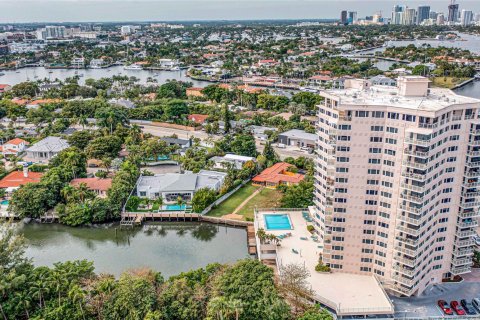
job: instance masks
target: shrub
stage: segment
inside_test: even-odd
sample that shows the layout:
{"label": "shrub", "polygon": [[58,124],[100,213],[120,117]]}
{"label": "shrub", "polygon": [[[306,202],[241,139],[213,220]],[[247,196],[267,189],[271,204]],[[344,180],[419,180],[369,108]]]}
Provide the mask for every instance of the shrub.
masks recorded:
{"label": "shrub", "polygon": [[320,272],[330,272],[331,270],[331,268],[330,267],[325,265],[321,262],[319,262],[315,267],[315,271]]}
{"label": "shrub", "polygon": [[314,230],[314,226],[312,225],[307,225],[307,229],[311,234]]}

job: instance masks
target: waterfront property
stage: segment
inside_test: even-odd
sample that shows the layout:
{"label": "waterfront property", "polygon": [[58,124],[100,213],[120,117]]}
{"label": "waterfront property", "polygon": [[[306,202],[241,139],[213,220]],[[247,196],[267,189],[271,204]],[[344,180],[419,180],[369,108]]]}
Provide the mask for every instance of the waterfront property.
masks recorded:
{"label": "waterfront property", "polygon": [[343,90],[327,90],[320,93],[325,99],[319,107],[319,120],[316,176],[315,211],[312,215],[316,232],[324,240],[323,261],[333,272],[377,276],[387,290],[398,296],[421,295],[429,286],[470,272],[475,244],[472,238],[476,231],[479,212],[480,154],[480,100],[458,95],[447,89],[429,88],[429,79],[417,76],[397,78],[397,87],[354,85],[354,80]]}
{"label": "waterfront property", "polygon": [[43,175],[43,173],[37,172],[29,172],[26,166],[23,171],[14,171],[10,173],[2,179],[0,181],[0,189],[5,189],[7,193],[11,193],[17,189],[22,185],[29,183],[35,183],[40,182],[40,179]]}
{"label": "waterfront property", "polygon": [[47,162],[56,155],[63,150],[69,147],[68,141],[58,137],[50,136],[34,144],[26,150],[26,158],[31,161],[38,162]]}
{"label": "waterfront property", "polygon": [[81,178],[73,179],[70,183],[70,185],[77,187],[82,184],[86,184],[87,188],[95,192],[95,194],[101,198],[106,198],[107,196],[107,192],[110,188],[112,184],[112,179],[110,178],[104,178],[104,179],[96,177],[92,177],[94,178]]}
{"label": "waterfront property", "polygon": [[235,169],[242,169],[244,164],[249,161],[253,161],[256,162],[256,158],[252,157],[238,155],[232,154],[227,154],[223,156],[216,156],[211,158],[210,161],[214,162],[214,168],[221,169],[225,169],[227,164],[231,164]]}
{"label": "waterfront property", "polygon": [[304,179],[304,175],[288,171],[289,168],[294,167],[293,165],[284,162],[280,162],[262,171],[259,175],[255,176],[252,180],[253,184],[259,186],[264,186],[268,188],[275,188],[280,185],[284,184],[288,185],[300,183]]}
{"label": "waterfront property", "polygon": [[226,174],[227,173],[212,171],[202,170],[198,173],[186,173],[182,174],[174,173],[159,174],[152,176],[140,176],[136,186],[136,195],[143,198],[156,199],[161,197],[165,203],[175,203],[180,198],[187,202],[191,201],[195,192],[202,188],[209,188],[218,191],[223,184]]}
{"label": "waterfront property", "polygon": [[[273,208],[255,210],[254,228],[257,235],[256,240],[258,258],[266,264],[275,266],[276,272],[281,273],[284,266],[291,264],[305,266],[310,275],[307,280],[314,294],[313,299],[317,302],[331,309],[339,316],[393,315],[394,309],[393,305],[375,276],[371,275],[359,275],[340,273],[319,272],[315,270],[321,256],[324,244],[322,239],[308,231],[307,226],[311,224],[312,220],[309,213],[309,209],[294,209]],[[267,234],[276,236],[279,241],[270,241],[262,239],[259,235],[258,230],[264,230]]]}

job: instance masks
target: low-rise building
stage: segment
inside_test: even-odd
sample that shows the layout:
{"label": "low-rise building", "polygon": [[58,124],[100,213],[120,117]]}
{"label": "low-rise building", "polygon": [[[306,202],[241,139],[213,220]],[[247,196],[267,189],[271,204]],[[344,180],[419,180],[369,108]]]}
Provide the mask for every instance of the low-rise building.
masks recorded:
{"label": "low-rise building", "polygon": [[278,142],[285,145],[289,146],[306,147],[314,149],[317,137],[316,134],[307,133],[303,130],[293,129],[286,132],[279,134],[278,138]]}
{"label": "low-rise building", "polygon": [[16,156],[24,151],[29,143],[29,142],[19,138],[15,138],[13,139],[8,141],[0,147],[0,150],[4,156],[7,156],[12,155]]}
{"label": "low-rise building", "polygon": [[93,191],[97,194],[98,197],[102,198],[106,198],[107,196],[107,192],[110,188],[112,184],[112,180],[111,178],[107,178],[103,179],[101,178],[96,177],[92,178],[81,178],[73,179],[70,183],[71,186],[77,187],[81,185],[82,184],[86,184],[87,188]]}
{"label": "low-rise building", "polygon": [[186,93],[187,97],[197,97],[202,98],[206,96],[202,93],[203,88],[193,87],[186,89]]}
{"label": "low-rise building", "polygon": [[229,163],[236,169],[242,169],[242,168],[246,162],[251,161],[255,161],[257,160],[253,157],[244,156],[232,154],[226,154],[225,156],[221,157],[219,156],[213,157],[210,159],[214,164],[214,168],[222,169],[226,168],[226,164]]}
{"label": "low-rise building", "polygon": [[191,114],[188,116],[188,120],[196,123],[199,124],[203,125],[206,121],[209,116],[208,115],[198,114]]}
{"label": "low-rise building", "polygon": [[218,191],[221,187],[227,174],[226,173],[213,171],[201,170],[198,174],[188,172],[183,174],[175,173],[157,174],[153,176],[140,176],[136,186],[136,195],[140,197],[152,199],[162,198],[165,203],[175,203],[179,197],[188,202],[192,200],[196,191],[202,188],[209,188],[213,190]]}
{"label": "low-rise building", "polygon": [[12,87],[8,84],[0,84],[0,94],[4,93],[10,90],[11,90]]}
{"label": "low-rise building", "polygon": [[277,131],[277,128],[273,127],[251,125],[251,126],[248,127],[248,129],[253,135],[255,139],[264,140],[268,140],[268,137],[267,132],[269,131],[273,132]]}
{"label": "low-rise building", "polygon": [[[378,75],[369,79],[372,85],[393,86],[395,86],[397,85],[397,81],[394,79],[382,75]],[[345,88],[340,88],[343,89]]]}
{"label": "low-rise building", "polygon": [[0,181],[0,189],[5,189],[7,193],[11,193],[17,189],[22,185],[29,183],[38,183],[43,175],[43,173],[35,172],[29,172],[27,167],[24,167],[23,171],[14,171],[10,173],[2,179]]}
{"label": "low-rise building", "polygon": [[60,152],[65,149],[69,147],[69,145],[67,141],[58,137],[50,136],[34,144],[29,148],[26,151],[28,159],[33,161],[40,162],[48,161],[55,156]]}
{"label": "low-rise building", "polygon": [[289,168],[294,166],[288,163],[280,162],[262,171],[259,175],[255,176],[252,180],[253,185],[262,186],[269,188],[275,188],[280,185],[284,184],[288,185],[297,184],[301,182],[304,178],[304,175],[288,171]]}

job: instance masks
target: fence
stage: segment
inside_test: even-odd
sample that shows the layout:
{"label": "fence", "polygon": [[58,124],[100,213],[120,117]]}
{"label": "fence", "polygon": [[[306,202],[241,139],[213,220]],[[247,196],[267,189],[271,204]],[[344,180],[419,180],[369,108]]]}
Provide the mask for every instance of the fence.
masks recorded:
{"label": "fence", "polygon": [[219,205],[242,187],[250,181],[251,180],[244,180],[240,185],[236,187],[232,190],[225,194],[210,205],[201,212],[201,215],[204,215],[211,211],[213,207]]}

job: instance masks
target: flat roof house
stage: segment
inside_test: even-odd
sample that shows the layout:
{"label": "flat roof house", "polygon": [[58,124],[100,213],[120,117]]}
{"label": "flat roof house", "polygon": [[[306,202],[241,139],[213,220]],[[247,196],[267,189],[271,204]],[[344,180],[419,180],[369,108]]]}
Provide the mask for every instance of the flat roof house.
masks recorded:
{"label": "flat roof house", "polygon": [[243,166],[246,162],[251,161],[256,161],[256,158],[252,157],[238,155],[232,154],[226,154],[225,156],[221,157],[220,156],[212,157],[210,160],[214,162],[214,168],[223,169],[225,168],[225,163],[231,163],[235,169],[242,169]]}
{"label": "flat roof house", "polygon": [[27,158],[30,160],[39,162],[48,161],[55,156],[60,152],[65,149],[69,147],[69,145],[67,141],[58,137],[50,136],[34,144],[26,150],[27,154]]}
{"label": "flat roof house", "polygon": [[195,191],[206,187],[218,191],[222,185],[227,174],[226,173],[213,171],[202,170],[197,174],[189,172],[183,174],[175,173],[157,174],[153,176],[141,176],[137,182],[136,191],[137,196],[152,199],[161,198],[167,203],[172,203],[177,201],[178,197],[180,197],[185,201],[192,201]]}
{"label": "flat roof house", "polygon": [[315,148],[316,138],[317,140],[317,135],[308,133],[303,130],[294,129],[283,133],[279,134],[278,139],[279,143],[281,143],[290,146],[304,147]]}
{"label": "flat roof house", "polygon": [[275,188],[280,185],[283,184],[289,185],[293,184],[297,184],[304,179],[304,175],[287,171],[287,169],[294,166],[288,163],[280,162],[264,170],[258,175],[252,179],[253,185],[262,186],[269,188]]}

